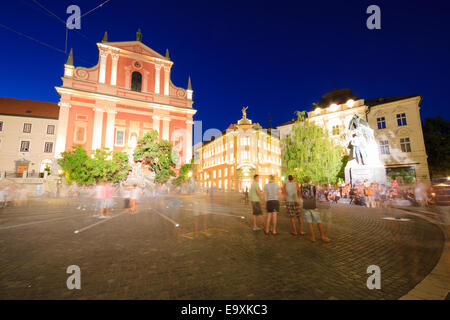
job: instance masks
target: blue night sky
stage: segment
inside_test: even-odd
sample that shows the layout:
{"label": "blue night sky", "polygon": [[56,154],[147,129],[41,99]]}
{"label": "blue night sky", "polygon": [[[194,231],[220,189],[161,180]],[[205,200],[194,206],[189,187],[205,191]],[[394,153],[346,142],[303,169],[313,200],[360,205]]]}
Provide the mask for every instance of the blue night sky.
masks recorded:
{"label": "blue night sky", "polygon": [[[137,28],[141,28],[145,44],[163,55],[168,47],[173,62],[172,80],[176,86],[186,87],[189,74],[194,91],[194,106],[198,111],[194,119],[203,121],[203,129],[212,128],[224,129],[241,118],[241,107],[249,105],[248,117],[266,127],[268,113],[273,117],[273,126],[291,120],[296,110],[310,110],[323,94],[333,89],[336,75],[338,88],[351,88],[358,97],[366,99],[387,96],[420,94],[424,97],[421,105],[422,118],[442,115],[448,118],[445,112],[449,107],[450,43],[448,33],[449,28],[450,2],[446,1],[288,1],[255,2],[245,1],[165,1],[111,0],[103,6],[82,18],[80,32],[68,31],[68,48],[74,48],[74,61],[76,66],[91,67],[97,63],[98,53],[95,43],[101,41],[104,31],[108,30],[109,42],[135,40]],[[53,86],[60,86],[65,60],[65,25],[40,7],[32,0],[1,1],[0,8],[1,69],[0,96],[57,102],[59,97]],[[63,20],[67,20],[66,8],[73,4],[80,5],[82,15],[100,4],[105,0],[36,0]],[[381,7],[381,30],[366,29],[366,7],[375,3]],[[5,29],[1,24],[54,47],[50,48]]]}

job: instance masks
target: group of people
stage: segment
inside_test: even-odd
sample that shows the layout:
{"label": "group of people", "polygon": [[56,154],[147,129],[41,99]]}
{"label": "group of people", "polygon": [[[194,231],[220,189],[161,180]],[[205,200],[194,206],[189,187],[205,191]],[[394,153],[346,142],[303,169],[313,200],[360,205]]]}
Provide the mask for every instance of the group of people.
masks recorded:
{"label": "group of people", "polygon": [[426,206],[432,203],[431,191],[423,184],[417,183],[414,186],[400,187],[396,180],[390,181],[386,184],[379,184],[376,182],[370,182],[367,180],[361,181],[357,180],[354,184],[347,183],[341,187],[335,189],[327,185],[322,186],[319,192],[332,200],[332,201],[337,203],[341,199],[348,199],[350,204],[362,205],[363,206],[375,208],[386,208],[389,201],[400,200],[409,200],[413,206]]}
{"label": "group of people", "polygon": [[[308,226],[311,241],[316,242],[313,223],[317,224],[321,240],[325,242],[330,242],[329,235],[331,219],[330,203],[328,198],[318,200],[316,187],[311,182],[307,185],[303,187],[296,183],[293,176],[289,174],[288,181],[281,188],[275,181],[274,176],[270,176],[269,181],[261,191],[259,184],[259,175],[255,175],[250,190],[249,197],[251,202],[253,213],[253,231],[263,230],[266,235],[278,235],[277,228],[277,215],[280,211],[280,203],[284,198],[287,214],[288,212],[292,227],[292,235],[296,236],[306,234],[303,230],[303,218]],[[264,220],[261,202],[264,202],[267,214],[265,221]],[[299,228],[297,231],[296,220],[298,220]]]}
{"label": "group of people", "polygon": [[[113,187],[110,183],[104,182],[98,182],[95,188],[95,197],[97,201],[97,206],[99,213],[93,216],[102,219],[111,217],[110,212],[111,208],[114,206],[113,195],[115,191]],[[137,199],[141,192],[137,185],[133,184],[132,186],[121,186],[119,191],[122,195],[125,201],[125,208],[130,214],[134,215],[137,209],[136,204]]]}

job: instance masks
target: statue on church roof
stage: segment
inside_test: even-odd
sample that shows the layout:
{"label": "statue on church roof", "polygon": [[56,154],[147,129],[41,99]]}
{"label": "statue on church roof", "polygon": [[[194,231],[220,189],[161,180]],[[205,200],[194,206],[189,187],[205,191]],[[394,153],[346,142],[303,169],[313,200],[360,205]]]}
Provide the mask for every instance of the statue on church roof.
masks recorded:
{"label": "statue on church roof", "polygon": [[140,29],[141,28],[139,28],[136,34],[136,41],[141,41],[142,43],[142,33]]}
{"label": "statue on church roof", "polygon": [[248,105],[247,107],[245,107],[242,109],[243,119],[247,119],[247,115],[246,110],[248,109]]}

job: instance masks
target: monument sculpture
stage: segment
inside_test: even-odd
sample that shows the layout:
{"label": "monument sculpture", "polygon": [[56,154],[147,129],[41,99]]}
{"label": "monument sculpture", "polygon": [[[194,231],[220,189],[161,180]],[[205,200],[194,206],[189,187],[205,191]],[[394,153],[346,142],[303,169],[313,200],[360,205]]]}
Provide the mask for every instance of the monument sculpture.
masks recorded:
{"label": "monument sculpture", "polygon": [[350,159],[345,169],[345,176],[346,182],[350,182],[355,183],[358,179],[362,182],[366,180],[370,182],[376,182],[380,184],[386,184],[386,174],[384,166],[380,159],[379,151],[379,147],[375,139],[374,132],[369,125],[359,114],[355,114],[349,123],[348,130],[348,135],[349,139],[348,144]]}

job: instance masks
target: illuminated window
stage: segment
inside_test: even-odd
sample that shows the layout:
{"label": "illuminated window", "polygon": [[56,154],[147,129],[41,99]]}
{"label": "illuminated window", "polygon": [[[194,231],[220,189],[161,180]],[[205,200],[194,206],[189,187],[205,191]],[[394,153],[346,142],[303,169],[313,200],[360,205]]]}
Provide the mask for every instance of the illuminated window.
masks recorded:
{"label": "illuminated window", "polygon": [[397,114],[397,120],[398,126],[406,126],[407,124],[406,116],[405,113],[400,113],[402,114]]}
{"label": "illuminated window", "polygon": [[116,138],[115,142],[116,146],[124,146],[124,139],[125,131],[123,130],[117,130],[116,133]]}
{"label": "illuminated window", "polygon": [[224,170],[224,177],[226,177],[228,173],[228,169],[226,167]]}
{"label": "illuminated window", "polygon": [[377,125],[378,129],[385,129],[386,127],[385,117],[380,117],[378,118],[377,119]]}
{"label": "illuminated window", "polygon": [[332,135],[335,136],[335,135],[339,135],[340,131],[339,125],[334,125],[332,128]]}
{"label": "illuminated window", "polygon": [[215,180],[216,176],[216,170],[214,170],[213,173],[213,177]]}
{"label": "illuminated window", "polygon": [[221,188],[222,186],[222,182],[220,179],[218,182],[218,187]]}
{"label": "illuminated window", "polygon": [[31,133],[32,124],[30,123],[24,123],[23,130],[24,133]]}
{"label": "illuminated window", "polygon": [[401,138],[400,141],[401,148],[402,152],[411,152],[410,138]]}
{"label": "illuminated window", "polygon": [[47,153],[52,153],[53,149],[53,142],[45,142],[44,148],[44,152]]}
{"label": "illuminated window", "polygon": [[218,177],[221,178],[221,169],[219,169],[218,172]]}
{"label": "illuminated window", "polygon": [[380,146],[380,150],[381,154],[385,155],[386,154],[390,154],[390,150],[388,140],[383,140],[385,141],[380,141],[379,144]]}
{"label": "illuminated window", "polygon": [[30,141],[21,141],[20,150],[20,152],[29,152],[30,148]]}
{"label": "illuminated window", "polygon": [[55,125],[47,125],[47,134],[52,135],[55,133]]}

